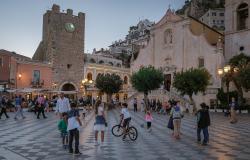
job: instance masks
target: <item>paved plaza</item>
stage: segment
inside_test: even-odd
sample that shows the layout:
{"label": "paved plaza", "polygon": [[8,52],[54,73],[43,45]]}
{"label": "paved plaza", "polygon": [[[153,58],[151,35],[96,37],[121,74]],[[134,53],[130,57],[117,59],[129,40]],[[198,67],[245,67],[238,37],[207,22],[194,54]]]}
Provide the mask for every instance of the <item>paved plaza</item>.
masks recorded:
{"label": "paved plaza", "polygon": [[61,160],[78,159],[95,160],[111,160],[120,159],[137,160],[141,159],[148,160],[162,160],[166,159],[173,160],[202,160],[200,159],[208,160],[212,159],[229,160],[233,159],[242,160],[250,160],[250,123],[250,117],[247,115],[240,115],[238,124],[230,124],[227,118],[219,113],[211,113],[212,125],[210,128],[210,142],[208,146],[202,146],[196,142],[195,117],[186,114],[182,122],[182,135],[181,140],[175,140],[172,136],[172,131],[167,128],[168,116],[154,114],[153,131],[150,133],[140,126],[144,123],[144,115],[139,112],[135,114],[131,111],[132,117],[132,124],[139,130],[139,136],[136,142],[132,142],[128,140],[124,141],[120,138],[114,137],[111,133],[111,127],[119,122],[119,114],[118,110],[112,110],[107,113],[108,117],[108,128],[105,137],[106,142],[103,147],[98,146],[94,146],[94,134],[93,129],[94,119],[93,112],[88,115],[81,130],[80,141],[80,150],[83,154],[79,156],[70,154],[62,148],[61,141],[57,127],[57,123],[58,119],[54,113],[49,113],[47,119],[36,119],[34,113],[25,113],[27,119],[15,121],[13,118],[13,113],[10,113],[11,118],[6,120],[2,117],[0,121],[0,160]]}

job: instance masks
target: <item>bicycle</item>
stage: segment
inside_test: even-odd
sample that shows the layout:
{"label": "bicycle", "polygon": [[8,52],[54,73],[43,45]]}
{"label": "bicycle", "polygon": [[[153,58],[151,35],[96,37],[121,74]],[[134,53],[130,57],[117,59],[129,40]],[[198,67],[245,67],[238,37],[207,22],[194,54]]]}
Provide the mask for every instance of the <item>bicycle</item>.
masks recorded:
{"label": "bicycle", "polygon": [[125,134],[123,130],[125,128],[122,125],[122,118],[120,122],[120,123],[112,127],[112,131],[111,129],[113,135],[116,137],[121,137],[122,135],[126,136],[127,135],[129,136],[130,140],[135,141],[137,139],[138,135],[137,129],[133,126],[130,126],[128,122],[128,124],[125,132]]}

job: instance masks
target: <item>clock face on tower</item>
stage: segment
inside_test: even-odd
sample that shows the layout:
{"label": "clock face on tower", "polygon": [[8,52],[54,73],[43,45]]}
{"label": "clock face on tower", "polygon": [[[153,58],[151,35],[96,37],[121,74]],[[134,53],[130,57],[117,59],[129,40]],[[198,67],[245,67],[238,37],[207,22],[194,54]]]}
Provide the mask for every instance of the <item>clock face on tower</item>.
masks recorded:
{"label": "clock face on tower", "polygon": [[65,28],[67,32],[74,32],[75,31],[75,27],[73,23],[65,23]]}

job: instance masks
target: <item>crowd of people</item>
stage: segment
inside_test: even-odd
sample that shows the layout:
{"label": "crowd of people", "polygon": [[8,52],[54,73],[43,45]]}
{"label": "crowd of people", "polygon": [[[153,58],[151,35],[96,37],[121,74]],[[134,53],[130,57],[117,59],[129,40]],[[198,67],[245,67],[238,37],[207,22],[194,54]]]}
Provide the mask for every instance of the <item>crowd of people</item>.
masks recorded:
{"label": "crowd of people", "polygon": [[[0,120],[3,114],[8,120],[9,116],[7,112],[7,108],[13,108],[14,106],[16,112],[14,118],[16,121],[19,118],[25,119],[23,108],[29,108],[30,111],[34,111],[38,120],[42,114],[43,118],[47,118],[45,114],[46,112],[55,111],[56,115],[58,115],[58,128],[60,132],[62,140],[62,144],[64,149],[68,149],[69,153],[80,154],[79,147],[79,131],[82,124],[78,107],[79,105],[88,106],[93,106],[95,114],[95,122],[93,128],[95,132],[95,146],[101,145],[102,147],[104,143],[104,136],[106,128],[108,124],[107,123],[105,114],[104,105],[100,100],[96,100],[94,104],[90,101],[86,103],[82,98],[81,98],[76,101],[71,100],[65,97],[62,92],[59,96],[49,100],[43,95],[36,96],[33,100],[24,98],[20,95],[10,98],[6,96],[0,96]],[[168,123],[166,122],[168,128],[174,131],[172,134],[175,139],[180,139],[181,135],[181,121],[184,116],[182,107],[180,105],[179,101],[171,100],[162,103],[158,100],[154,99],[146,101],[144,99],[140,102],[140,110],[145,113],[145,117],[144,117],[148,132],[152,132],[153,112],[164,115],[169,114],[169,119]],[[209,142],[209,133],[208,128],[212,122],[210,122],[209,107],[204,103],[200,104],[200,108],[195,114],[197,118],[197,142],[203,145],[207,145]],[[121,125],[123,126],[124,132],[126,132],[126,128],[129,124],[132,118],[132,117],[129,111],[127,103],[120,103],[117,105],[121,107],[121,115],[122,121]],[[231,115],[230,123],[236,123],[237,121],[235,111],[237,107],[237,103],[234,98],[233,98],[230,104],[230,117]],[[133,110],[136,113],[138,109],[138,101],[135,97],[132,102]],[[86,111],[84,107],[82,116],[85,117]],[[99,144],[98,138],[100,132],[101,138]],[[203,140],[201,140],[201,131],[203,134]],[[125,133],[123,139],[127,138]],[[73,151],[73,140],[75,147]]]}
{"label": "crowd of people", "polygon": [[[159,114],[164,114],[162,115],[168,114],[170,118],[169,117],[168,125],[167,125],[169,129],[173,130],[172,134],[174,138],[179,139],[180,139],[181,133],[180,128],[181,130],[181,123],[182,119],[184,116],[184,112],[188,113],[191,108],[186,106],[182,107],[180,105],[179,101],[174,100],[170,100],[165,102],[162,102],[159,100],[154,99],[148,100],[147,105],[145,105],[146,103],[143,98],[141,102],[138,102],[137,98],[133,98],[131,105],[133,106],[133,110],[136,114],[139,105],[142,112],[145,112],[145,120],[147,124],[147,128],[150,133],[152,131],[151,127],[153,119],[152,114],[151,112],[155,112]],[[197,124],[195,128],[197,129],[197,142],[202,144],[203,145],[207,145],[209,141],[209,135],[208,128],[210,125],[209,105],[202,103],[200,105],[200,109],[194,113],[196,115],[197,119]],[[230,123],[237,123],[236,111],[238,107],[238,105],[235,99],[236,98],[232,98],[228,108],[228,113],[230,117]],[[204,138],[202,142],[201,141],[201,130]]]}

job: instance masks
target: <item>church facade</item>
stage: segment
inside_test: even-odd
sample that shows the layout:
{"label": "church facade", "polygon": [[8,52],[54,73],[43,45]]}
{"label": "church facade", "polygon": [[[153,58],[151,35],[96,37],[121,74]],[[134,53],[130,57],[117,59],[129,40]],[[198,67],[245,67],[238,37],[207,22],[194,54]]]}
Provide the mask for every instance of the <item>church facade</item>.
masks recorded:
{"label": "church facade", "polygon": [[[157,68],[162,68],[164,71],[164,84],[163,88],[166,92],[163,94],[170,95],[179,95],[172,86],[173,79],[176,72],[184,71],[190,68],[206,68],[212,76],[210,84],[205,94],[200,94],[194,97],[197,104],[204,102],[208,104],[213,104],[216,100],[217,89],[221,87],[221,80],[217,73],[217,69],[220,68],[223,62],[223,35],[193,18],[191,17],[181,17],[169,9],[161,20],[155,25],[151,31],[151,38],[147,46],[141,49],[137,58],[131,63],[131,72],[135,72],[141,67],[151,65]],[[180,97],[172,96],[166,96],[162,99],[176,98],[179,99]],[[151,95],[151,97],[157,97],[157,91],[155,95]]]}

